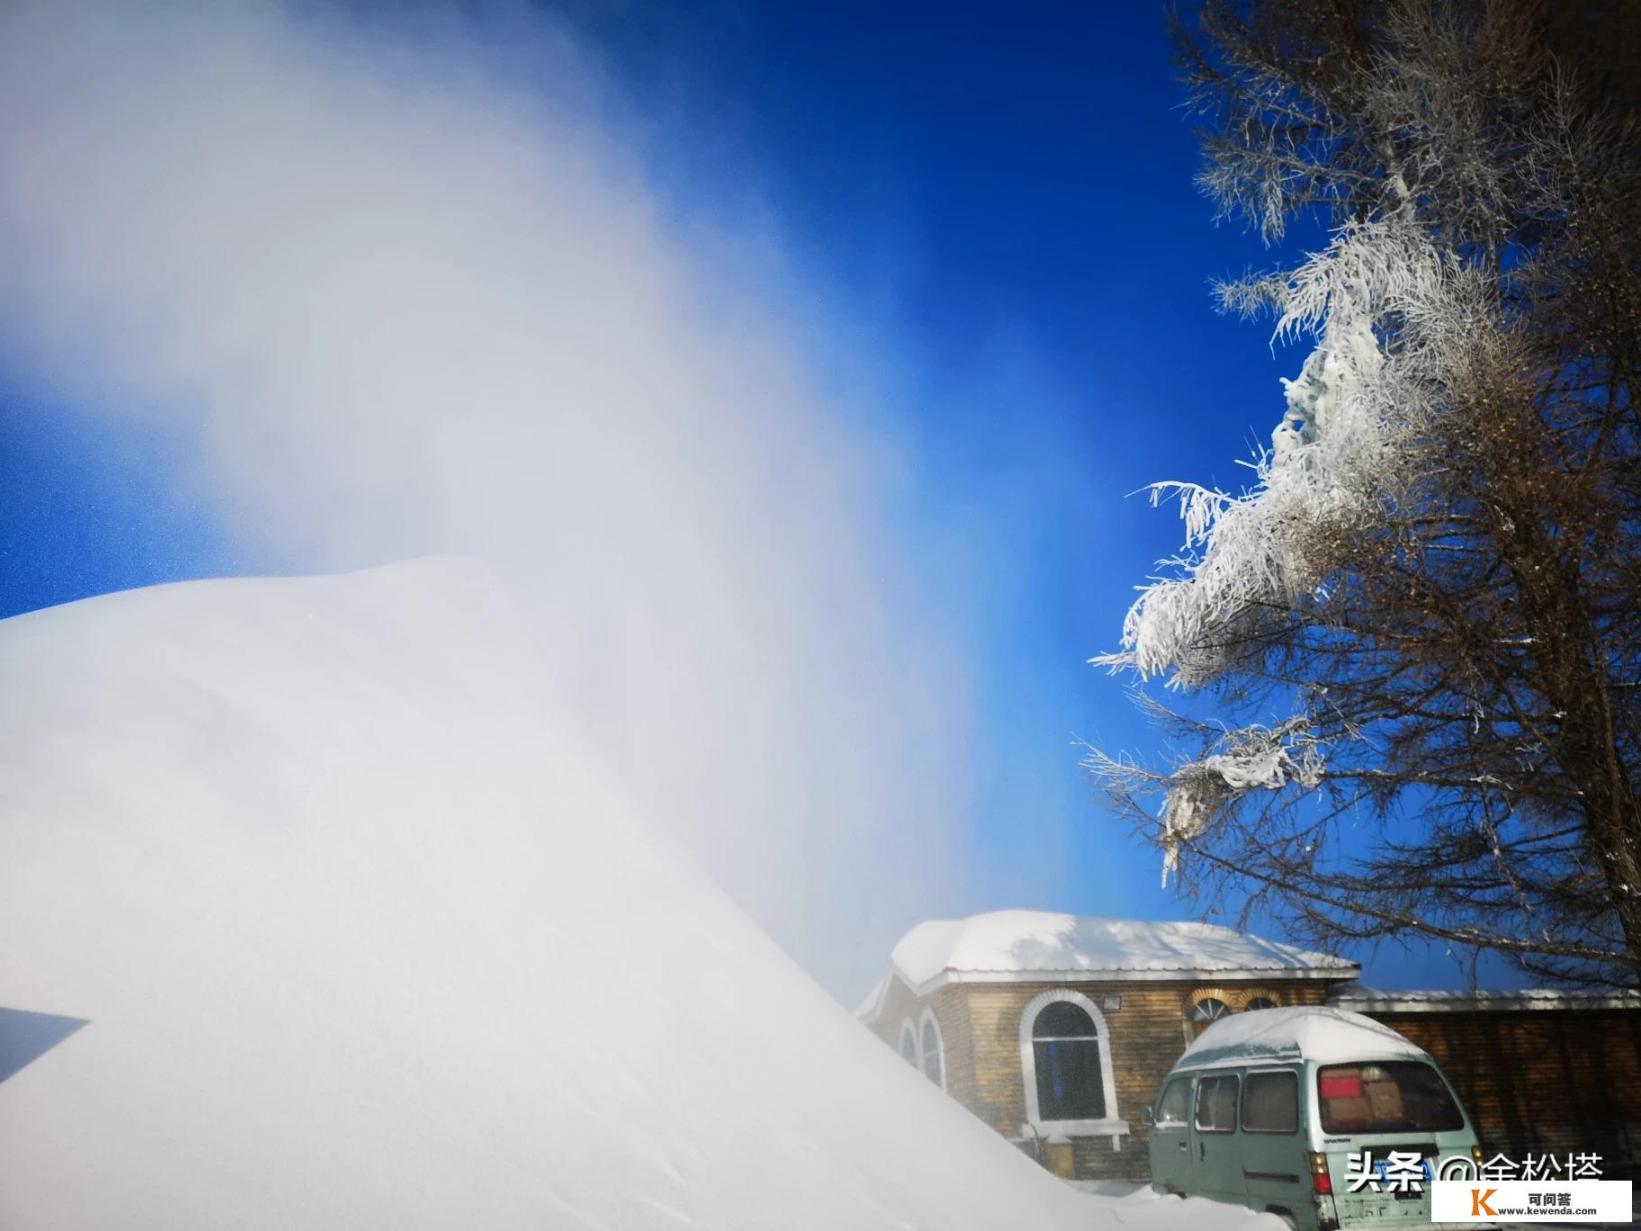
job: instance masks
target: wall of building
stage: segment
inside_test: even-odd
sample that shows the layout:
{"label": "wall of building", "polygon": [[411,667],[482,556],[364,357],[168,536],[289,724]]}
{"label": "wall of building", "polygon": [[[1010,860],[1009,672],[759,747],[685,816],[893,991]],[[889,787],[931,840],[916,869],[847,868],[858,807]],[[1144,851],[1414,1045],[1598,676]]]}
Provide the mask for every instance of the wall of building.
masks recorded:
{"label": "wall of building", "polygon": [[1501,1152],[1518,1161],[1528,1154],[1591,1152],[1604,1155],[1603,1172],[1614,1178],[1632,1178],[1641,1159],[1641,1012],[1620,1009],[1371,1012],[1367,1015],[1394,1029],[1431,1054],[1457,1090],[1489,1155]]}
{"label": "wall of building", "polygon": [[1115,1105],[1107,1114],[1126,1120],[1131,1131],[1117,1142],[1107,1135],[1073,1140],[1076,1178],[1142,1180],[1148,1177],[1147,1134],[1140,1115],[1194,1034],[1189,1018],[1191,1005],[1210,995],[1237,1011],[1253,996],[1266,996],[1284,1005],[1321,1003],[1328,986],[1322,981],[1243,982],[1216,984],[1159,981],[958,983],[944,985],[923,1001],[896,979],[885,994],[883,1011],[872,1029],[889,1045],[897,1048],[901,1022],[909,1019],[917,1026],[925,1005],[933,1006],[945,1046],[948,1093],[1004,1136],[1035,1153],[1035,1143],[1022,1131],[1027,1116],[1019,1028],[1025,1008],[1039,993],[1060,987],[1076,990],[1100,1007],[1109,995],[1121,998],[1118,1009],[1103,1009],[1112,1057]]}
{"label": "wall of building", "polygon": [[[1641,1011],[1618,1009],[1486,1009],[1470,1011],[1371,1011],[1367,1013],[1430,1052],[1457,1089],[1489,1155],[1600,1153],[1606,1175],[1633,1178],[1641,1169]],[[901,1022],[910,1020],[919,1031],[924,1007],[932,1007],[942,1034],[947,1092],[1003,1136],[1036,1153],[1030,1134],[1023,1135],[1026,1105],[1019,1036],[1021,1018],[1028,1004],[1044,990],[1070,987],[1100,1006],[1108,996],[1120,996],[1120,1008],[1104,1010],[1112,1059],[1116,1106],[1108,1113],[1127,1121],[1131,1131],[1115,1145],[1110,1137],[1076,1138],[1073,1153],[1076,1177],[1142,1180],[1148,1177],[1147,1137],[1140,1110],[1151,1100],[1193,1034],[1189,1008],[1204,996],[1214,996],[1237,1011],[1254,995],[1268,996],[1284,1005],[1323,1003],[1329,985],[1322,980],[1209,985],[1183,982],[953,983],[922,999],[893,978],[874,1032],[898,1051]]]}
{"label": "wall of building", "polygon": [[972,1108],[975,1098],[975,1075],[973,1059],[973,1039],[966,1006],[959,988],[949,986],[937,989],[933,995],[925,998],[915,997],[905,983],[891,978],[879,1016],[870,1028],[889,1046],[899,1053],[902,1025],[908,1021],[920,1040],[924,1011],[932,1008],[941,1036],[946,1091],[961,1103]]}
{"label": "wall of building", "polygon": [[898,1051],[901,1026],[904,1021],[911,1020],[915,1030],[922,1012],[923,1001],[914,996],[906,985],[896,978],[891,978],[877,1018],[870,1027],[890,1047]]}

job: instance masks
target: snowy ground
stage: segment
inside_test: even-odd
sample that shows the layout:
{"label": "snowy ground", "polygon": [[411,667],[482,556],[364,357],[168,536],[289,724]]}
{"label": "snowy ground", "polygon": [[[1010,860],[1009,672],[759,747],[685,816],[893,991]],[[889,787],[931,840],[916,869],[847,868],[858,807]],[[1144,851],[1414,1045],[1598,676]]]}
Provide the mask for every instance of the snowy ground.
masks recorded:
{"label": "snowy ground", "polygon": [[[710,1228],[716,1231],[960,1231],[1180,1226],[1177,1202],[1084,1195],[1052,1179],[886,1049],[795,967],[603,776],[559,711],[504,593],[476,566],[438,560],[338,578],[206,582],[118,595],[0,622],[0,1009],[70,1016],[88,1023],[0,1080],[0,1226],[16,1231],[56,1228]],[[1187,1219],[1202,1229],[1253,1227],[1254,1216],[1225,1206]]]}
{"label": "snowy ground", "polygon": [[1287,1231],[1286,1223],[1274,1216],[1255,1213],[1245,1208],[1201,1198],[1159,1194],[1148,1184],[1119,1181],[1072,1181],[1071,1187],[1099,1204],[1103,1216],[1114,1217],[1120,1224],[1178,1228],[1218,1228],[1233,1220],[1246,1231]]}

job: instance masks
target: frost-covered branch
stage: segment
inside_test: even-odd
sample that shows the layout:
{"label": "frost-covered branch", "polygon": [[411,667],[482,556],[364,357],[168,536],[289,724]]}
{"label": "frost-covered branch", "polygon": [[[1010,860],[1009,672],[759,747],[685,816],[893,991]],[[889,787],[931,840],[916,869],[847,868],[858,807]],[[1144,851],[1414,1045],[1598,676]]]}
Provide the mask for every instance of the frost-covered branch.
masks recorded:
{"label": "frost-covered branch", "polygon": [[1151,681],[1197,694],[1213,720],[1169,715],[1182,750],[1165,766],[1091,750],[1086,762],[1119,811],[1162,848],[1166,877],[1188,894],[1241,892],[1314,941],[1412,934],[1507,953],[1535,977],[1632,983],[1641,978],[1641,549],[1641,84],[1641,43],[1609,37],[1624,0],[1555,7],[1526,0],[1391,0],[1375,6],[1303,5],[1290,0],[1199,0],[1198,22],[1176,32],[1192,110],[1205,124],[1203,185],[1223,216],[1242,216],[1268,242],[1303,215],[1328,228],[1328,245],[1286,267],[1219,285],[1219,306],[1247,316],[1271,311],[1277,340],[1309,344],[1245,490],[1227,491],[1179,478],[1149,486],[1151,501],[1178,507],[1184,540],[1126,612],[1118,650],[1092,661],[1131,674],[1146,705]]}
{"label": "frost-covered branch", "polygon": [[1185,526],[1185,553],[1172,573],[1146,586],[1124,620],[1121,651],[1093,659],[1098,665],[1135,668],[1143,679],[1166,674],[1173,686],[1198,687],[1234,665],[1263,608],[1289,608],[1318,598],[1335,561],[1334,545],[1379,521],[1394,504],[1436,420],[1454,404],[1448,393],[1473,329],[1487,326],[1485,294],[1474,273],[1438,254],[1425,234],[1402,220],[1349,224],[1278,286],[1268,278],[1258,279],[1247,294],[1281,303],[1275,334],[1284,340],[1308,333],[1318,340],[1295,379],[1284,381],[1287,405],[1269,446],[1253,458],[1256,483],[1237,496],[1179,481],[1151,486],[1152,503],[1176,496]]}
{"label": "frost-covered branch", "polygon": [[1227,733],[1218,752],[1179,767],[1169,780],[1161,817],[1164,858],[1160,883],[1166,888],[1170,873],[1178,868],[1181,848],[1203,834],[1218,812],[1239,795],[1255,789],[1277,791],[1292,782],[1307,790],[1315,787],[1322,777],[1323,761],[1318,742],[1307,734],[1310,723],[1307,718],[1295,718],[1273,729],[1255,725]]}

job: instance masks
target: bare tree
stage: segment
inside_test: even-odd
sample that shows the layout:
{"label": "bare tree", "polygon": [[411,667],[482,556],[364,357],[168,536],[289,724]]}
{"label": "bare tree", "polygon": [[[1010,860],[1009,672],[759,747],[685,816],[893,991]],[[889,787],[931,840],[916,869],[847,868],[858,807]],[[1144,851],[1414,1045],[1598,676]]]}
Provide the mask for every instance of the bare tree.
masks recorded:
{"label": "bare tree", "polygon": [[[1178,498],[1187,544],[1127,615],[1120,651],[1094,660],[1133,675],[1141,701],[1187,743],[1178,763],[1152,766],[1094,749],[1087,762],[1120,808],[1164,848],[1164,881],[1176,867],[1186,891],[1273,910],[1310,941],[1417,934],[1511,956],[1530,971],[1557,979],[1633,985],[1641,974],[1641,417],[1634,394],[1641,363],[1641,8],[1618,1],[1575,5],[1447,0],[1210,0],[1175,35],[1193,106],[1205,121],[1202,187],[1221,209],[1276,242],[1297,215],[1320,214],[1333,241],[1292,267],[1222,285],[1225,308],[1274,314],[1278,336],[1316,339],[1248,491],[1229,493],[1176,482],[1153,487],[1153,499]],[[1144,686],[1155,678],[1201,697],[1186,714],[1164,707]]]}

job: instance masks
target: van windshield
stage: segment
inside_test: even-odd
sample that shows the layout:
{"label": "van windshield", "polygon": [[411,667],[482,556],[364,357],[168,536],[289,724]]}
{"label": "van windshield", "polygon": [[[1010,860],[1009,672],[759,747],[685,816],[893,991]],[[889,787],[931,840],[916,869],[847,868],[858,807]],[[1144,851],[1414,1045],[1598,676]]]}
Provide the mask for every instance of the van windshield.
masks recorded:
{"label": "van windshield", "polygon": [[1464,1118],[1439,1074],[1428,1064],[1417,1061],[1378,1061],[1320,1067],[1317,1073],[1317,1091],[1323,1132],[1353,1135],[1400,1132],[1443,1132],[1463,1129]]}

